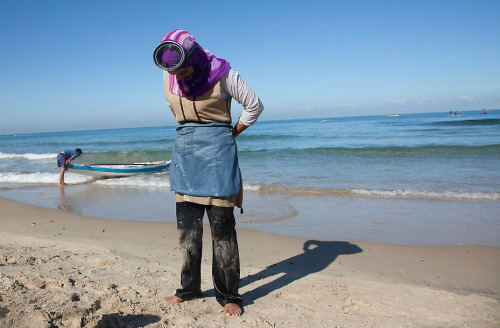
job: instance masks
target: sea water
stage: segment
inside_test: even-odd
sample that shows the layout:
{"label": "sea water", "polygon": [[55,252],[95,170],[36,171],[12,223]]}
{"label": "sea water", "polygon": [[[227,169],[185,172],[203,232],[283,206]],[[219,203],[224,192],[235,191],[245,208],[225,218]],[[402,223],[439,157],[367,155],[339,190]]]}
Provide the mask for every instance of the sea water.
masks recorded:
{"label": "sea water", "polygon": [[[245,192],[244,214],[235,211],[238,225],[287,235],[332,240],[360,240],[392,243],[438,245],[459,244],[482,244],[500,246],[500,110],[490,110],[486,115],[477,111],[460,112],[464,116],[450,116],[447,112],[331,118],[322,118],[280,121],[259,121],[237,138],[237,142]],[[56,153],[67,148],[81,148],[84,154],[73,163],[126,163],[165,160],[170,160],[175,136],[175,126],[8,135],[0,136],[0,196],[89,216],[113,219],[159,221],[176,221],[168,171],[126,178],[98,179],[68,172],[65,179],[67,184],[64,188],[57,188],[59,170],[56,165]]]}

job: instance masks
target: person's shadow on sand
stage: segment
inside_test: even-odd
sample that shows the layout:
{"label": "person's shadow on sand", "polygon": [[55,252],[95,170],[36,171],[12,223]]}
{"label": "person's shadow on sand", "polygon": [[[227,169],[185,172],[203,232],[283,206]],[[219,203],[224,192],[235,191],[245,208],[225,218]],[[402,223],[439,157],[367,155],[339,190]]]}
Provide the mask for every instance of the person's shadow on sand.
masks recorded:
{"label": "person's shadow on sand", "polygon": [[362,249],[356,245],[347,242],[310,240],[305,242],[303,248],[304,252],[302,253],[269,266],[265,269],[255,274],[245,277],[240,280],[240,288],[244,286],[249,285],[259,280],[279,274],[284,274],[276,279],[243,294],[244,305],[252,304],[256,300],[295,281],[305,277],[310,274],[321,271],[330,265],[340,255],[348,255],[362,252]]}
{"label": "person's shadow on sand", "polygon": [[121,328],[125,327],[136,328],[143,327],[161,320],[159,316],[146,314],[142,315],[123,315],[116,313],[104,315],[94,328]]}

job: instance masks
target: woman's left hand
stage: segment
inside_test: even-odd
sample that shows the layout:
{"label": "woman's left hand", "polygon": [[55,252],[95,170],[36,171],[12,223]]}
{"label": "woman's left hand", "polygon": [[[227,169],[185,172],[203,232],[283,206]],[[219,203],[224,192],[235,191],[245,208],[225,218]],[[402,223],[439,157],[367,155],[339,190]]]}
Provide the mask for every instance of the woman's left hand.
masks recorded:
{"label": "woman's left hand", "polygon": [[239,122],[237,122],[233,129],[233,135],[235,138],[244,131],[247,127]]}

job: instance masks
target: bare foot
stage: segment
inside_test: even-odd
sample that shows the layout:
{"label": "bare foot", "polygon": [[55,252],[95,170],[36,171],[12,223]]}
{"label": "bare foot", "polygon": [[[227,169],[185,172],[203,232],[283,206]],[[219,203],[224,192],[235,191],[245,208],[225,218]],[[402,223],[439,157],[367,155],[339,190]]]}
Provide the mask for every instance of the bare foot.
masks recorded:
{"label": "bare foot", "polygon": [[238,304],[234,303],[227,303],[224,307],[224,314],[226,317],[235,316],[241,316],[242,312],[242,309]]}
{"label": "bare foot", "polygon": [[174,295],[172,296],[166,297],[164,298],[165,302],[169,303],[170,304],[177,304],[182,302],[184,301],[180,298]]}

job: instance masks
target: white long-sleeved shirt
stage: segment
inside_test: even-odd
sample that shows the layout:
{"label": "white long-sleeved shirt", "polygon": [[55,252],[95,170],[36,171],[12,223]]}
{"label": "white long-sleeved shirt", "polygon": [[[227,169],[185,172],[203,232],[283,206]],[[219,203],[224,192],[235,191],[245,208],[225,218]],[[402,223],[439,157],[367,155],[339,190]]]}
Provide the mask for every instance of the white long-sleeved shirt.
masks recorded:
{"label": "white long-sleeved shirt", "polygon": [[246,126],[250,126],[255,123],[262,112],[264,107],[258,96],[242,78],[236,70],[230,68],[226,74],[220,79],[222,95],[223,100],[227,100],[230,96],[243,106],[243,111],[239,119],[240,123]]}

